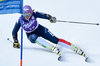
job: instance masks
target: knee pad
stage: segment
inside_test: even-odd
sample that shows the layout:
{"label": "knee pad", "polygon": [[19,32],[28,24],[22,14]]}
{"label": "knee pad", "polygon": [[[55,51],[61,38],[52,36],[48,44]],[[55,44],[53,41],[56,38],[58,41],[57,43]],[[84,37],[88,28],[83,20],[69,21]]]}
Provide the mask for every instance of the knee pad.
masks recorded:
{"label": "knee pad", "polygon": [[36,34],[33,34],[29,36],[29,40],[33,43],[35,43],[35,42],[38,37]]}

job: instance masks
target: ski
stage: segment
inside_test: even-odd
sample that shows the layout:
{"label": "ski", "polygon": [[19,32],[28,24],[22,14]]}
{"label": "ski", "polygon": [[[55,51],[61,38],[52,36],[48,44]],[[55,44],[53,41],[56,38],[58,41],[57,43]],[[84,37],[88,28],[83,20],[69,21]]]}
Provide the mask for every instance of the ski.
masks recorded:
{"label": "ski", "polygon": [[[90,62],[89,61],[88,55],[87,57],[86,55],[81,49],[80,53],[76,53],[78,54],[79,54],[79,55],[84,57],[84,61],[86,62]],[[61,61],[62,60],[62,56],[60,51],[56,54],[60,57],[58,57],[58,61]]]}
{"label": "ski", "polygon": [[[83,60],[86,62],[90,62],[88,60],[90,59],[86,56],[84,56],[85,59]],[[62,56],[59,56],[58,59],[58,61],[61,61],[62,60]]]}
{"label": "ski", "polygon": [[88,62],[88,57],[85,57],[85,62]]}
{"label": "ski", "polygon": [[85,55],[84,58],[85,58],[85,62],[88,62],[88,58],[89,60],[88,56]]}
{"label": "ski", "polygon": [[59,56],[58,59],[58,61],[61,61],[62,57],[63,56]]}

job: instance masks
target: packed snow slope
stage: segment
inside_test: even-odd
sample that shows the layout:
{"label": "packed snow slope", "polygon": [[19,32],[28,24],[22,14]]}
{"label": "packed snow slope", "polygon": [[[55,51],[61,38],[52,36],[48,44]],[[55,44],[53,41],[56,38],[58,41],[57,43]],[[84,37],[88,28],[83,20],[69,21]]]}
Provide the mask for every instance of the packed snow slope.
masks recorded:
{"label": "packed snow slope", "polygon": [[[27,38],[25,33],[24,31],[23,52],[23,66],[99,66],[100,64],[100,26],[90,25],[73,24],[67,23],[58,23],[58,22],[54,24],[55,23],[51,24],[48,20],[41,19],[37,19],[39,23],[46,27],[55,35],[60,38],[62,38],[73,43],[74,44],[80,47],[86,52],[89,57],[91,61],[88,63],[84,62],[84,58],[76,54],[72,51],[68,49],[62,48],[61,50],[63,54],[63,59],[61,62],[57,60],[57,55],[42,47],[36,44],[32,44]],[[91,23],[100,23],[99,20],[100,22],[100,7],[99,9],[100,3],[99,5],[100,1],[98,0],[24,0],[24,5],[27,5],[25,4],[32,6],[32,8],[36,11],[38,11],[50,14],[53,16],[54,16],[59,20],[75,21]],[[16,21],[17,21],[20,16],[20,14],[9,14],[7,15],[0,15],[0,53],[0,66],[20,66],[20,49],[13,48],[13,44],[6,39],[9,38],[12,42],[12,30]],[[20,38],[21,31],[18,32],[18,38],[20,43]]]}

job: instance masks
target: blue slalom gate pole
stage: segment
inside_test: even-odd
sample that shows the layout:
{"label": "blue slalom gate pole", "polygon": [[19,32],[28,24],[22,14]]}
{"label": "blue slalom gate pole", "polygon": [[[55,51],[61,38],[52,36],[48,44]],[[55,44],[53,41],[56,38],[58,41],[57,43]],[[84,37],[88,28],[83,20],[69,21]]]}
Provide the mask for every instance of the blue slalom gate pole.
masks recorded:
{"label": "blue slalom gate pole", "polygon": [[[22,62],[23,56],[23,21],[21,19],[21,49],[20,53],[21,51],[20,58],[20,66],[22,66]],[[23,17],[22,18],[23,20]]]}
{"label": "blue slalom gate pole", "polygon": [[20,53],[21,51],[20,58],[20,66],[22,66],[23,54],[23,0],[21,0],[21,6],[22,4],[21,9],[22,9],[21,12],[21,17],[22,15],[21,20],[21,49]]}

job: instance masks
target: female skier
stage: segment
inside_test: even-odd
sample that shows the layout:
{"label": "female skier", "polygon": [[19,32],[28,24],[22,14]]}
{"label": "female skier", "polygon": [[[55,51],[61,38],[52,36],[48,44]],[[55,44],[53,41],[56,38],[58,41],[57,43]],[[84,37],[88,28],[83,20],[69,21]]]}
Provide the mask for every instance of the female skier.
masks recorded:
{"label": "female skier", "polygon": [[18,33],[20,26],[21,28],[21,23],[23,21],[23,29],[25,30],[27,37],[30,41],[30,42],[39,44],[40,45],[43,47],[44,47],[54,52],[58,55],[60,56],[61,54],[58,48],[53,46],[53,45],[50,44],[46,41],[44,40],[47,40],[57,45],[63,46],[63,47],[67,48],[68,46],[74,51],[78,54],[84,56],[85,58],[85,55],[83,51],[79,48],[77,47],[73,44],[63,39],[61,39],[55,36],[45,27],[41,25],[37,22],[37,18],[47,19],[48,20],[52,23],[56,23],[56,18],[51,16],[51,15],[39,12],[34,12],[30,6],[29,5],[25,5],[23,8],[23,19],[21,22],[22,15],[21,17],[20,17],[17,23],[16,23],[12,32],[13,40],[14,40],[13,47],[16,48],[20,48],[20,45],[17,38],[17,31]]}

